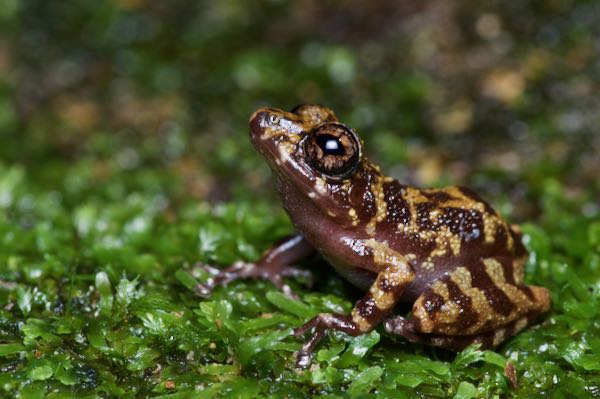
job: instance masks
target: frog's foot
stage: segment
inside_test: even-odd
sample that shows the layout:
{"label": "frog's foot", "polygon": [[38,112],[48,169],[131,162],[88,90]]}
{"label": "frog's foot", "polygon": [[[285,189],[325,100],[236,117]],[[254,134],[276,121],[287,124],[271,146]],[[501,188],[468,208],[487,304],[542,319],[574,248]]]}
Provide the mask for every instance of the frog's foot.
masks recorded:
{"label": "frog's foot", "polygon": [[308,281],[309,286],[312,282],[312,274],[308,270],[297,268],[292,266],[276,264],[272,263],[265,265],[260,262],[254,263],[239,261],[234,263],[229,267],[223,270],[204,264],[197,264],[196,266],[208,272],[210,276],[205,283],[198,284],[193,288],[197,294],[202,297],[208,297],[217,285],[225,285],[238,279],[247,278],[259,278],[269,280],[279,289],[288,296],[295,299],[297,297],[288,285],[284,283],[283,277],[301,277]]}
{"label": "frog's foot", "polygon": [[471,335],[447,335],[419,333],[417,325],[413,319],[409,319],[399,316],[393,316],[383,321],[384,329],[389,333],[402,336],[411,342],[421,344],[439,347],[456,351],[460,351],[472,344],[481,344],[481,348],[484,349],[495,347],[508,338],[514,335],[524,328],[531,321],[529,317],[523,317],[506,325],[487,332]]}
{"label": "frog's foot", "polygon": [[352,321],[352,317],[348,315],[322,313],[312,319],[292,332],[294,336],[301,336],[310,330],[314,330],[313,334],[304,344],[300,350],[296,354],[296,367],[303,368],[309,366],[312,361],[314,350],[317,345],[324,336],[327,331],[333,329],[354,336],[362,334],[357,324]]}
{"label": "frog's foot", "polygon": [[399,335],[405,338],[409,341],[415,343],[422,343],[422,338],[427,336],[423,334],[419,334],[416,330],[415,324],[412,319],[407,319],[403,317],[398,315],[394,315],[384,320],[383,324],[385,331],[391,334]]}

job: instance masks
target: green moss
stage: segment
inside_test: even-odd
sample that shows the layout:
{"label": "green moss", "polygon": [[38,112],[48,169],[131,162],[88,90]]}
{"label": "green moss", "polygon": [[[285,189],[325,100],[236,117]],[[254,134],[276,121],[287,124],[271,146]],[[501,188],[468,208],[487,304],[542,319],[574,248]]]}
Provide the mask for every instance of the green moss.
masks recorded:
{"label": "green moss", "polygon": [[[215,207],[189,201],[167,218],[150,192],[126,193],[120,201],[97,201],[94,195],[72,208],[39,187],[23,167],[4,167],[1,188],[6,201],[0,227],[3,239],[0,295],[4,304],[0,314],[0,346],[1,388],[5,395],[64,397],[75,395],[131,397],[159,395],[186,397],[201,388],[202,396],[241,395],[245,397],[325,394],[361,397],[371,394],[409,398],[416,392],[424,396],[467,398],[512,395],[516,397],[576,395],[580,397],[593,396],[599,380],[599,264],[597,221],[569,210],[576,205],[554,191],[555,183],[544,184],[544,221],[524,226],[526,244],[532,252],[527,267],[527,281],[550,288],[554,307],[540,325],[526,330],[501,347],[498,353],[469,348],[456,356],[408,343],[378,331],[355,338],[335,333],[320,346],[313,367],[303,372],[293,369],[293,354],[302,342],[290,336],[291,329],[321,311],[349,311],[352,302],[345,283],[333,274],[326,274],[330,283],[311,291],[299,282],[291,281],[301,300],[290,300],[264,281],[242,281],[217,289],[209,300],[198,299],[189,288],[204,276],[196,274],[192,265],[195,260],[226,264],[237,258],[253,259],[274,240],[292,230],[284,215],[264,202],[237,202]],[[507,359],[515,365],[520,387],[512,391],[503,372]]]}

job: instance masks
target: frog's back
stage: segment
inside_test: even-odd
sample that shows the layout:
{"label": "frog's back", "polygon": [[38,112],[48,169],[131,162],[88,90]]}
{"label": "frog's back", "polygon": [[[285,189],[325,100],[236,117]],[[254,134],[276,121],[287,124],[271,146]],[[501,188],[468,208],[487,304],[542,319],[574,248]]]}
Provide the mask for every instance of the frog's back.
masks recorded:
{"label": "frog's back", "polygon": [[404,299],[410,300],[433,281],[459,267],[466,267],[476,274],[478,266],[484,267],[483,260],[491,258],[498,260],[502,265],[506,274],[517,283],[522,282],[523,267],[527,253],[521,241],[521,235],[517,228],[508,225],[490,205],[469,188],[455,186],[439,189],[420,189],[401,185],[394,180],[389,179],[382,185],[387,211],[387,218],[378,226],[377,231],[393,249],[404,255],[420,273],[406,293]]}
{"label": "frog's back", "polygon": [[469,188],[453,186],[440,189],[419,189],[412,187],[401,187],[403,207],[407,207],[410,214],[407,222],[388,227],[397,229],[397,233],[403,241],[411,243],[417,257],[423,258],[423,262],[441,262],[445,260],[497,256],[519,257],[525,254],[520,238],[520,234],[503,220],[499,214],[485,201]]}

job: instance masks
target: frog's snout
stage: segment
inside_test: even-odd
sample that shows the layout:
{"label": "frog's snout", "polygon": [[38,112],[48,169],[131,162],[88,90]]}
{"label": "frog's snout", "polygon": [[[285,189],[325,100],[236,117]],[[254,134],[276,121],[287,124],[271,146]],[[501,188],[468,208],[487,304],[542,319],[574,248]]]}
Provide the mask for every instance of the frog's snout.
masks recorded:
{"label": "frog's snout", "polygon": [[263,129],[265,119],[268,112],[264,109],[259,109],[252,114],[249,120],[250,134],[251,138],[253,141],[257,139],[261,136]]}
{"label": "frog's snout", "polygon": [[281,115],[283,112],[274,108],[260,108],[252,114],[249,121],[251,140],[256,144],[263,138],[266,130],[270,129],[279,128],[278,124],[281,119]]}

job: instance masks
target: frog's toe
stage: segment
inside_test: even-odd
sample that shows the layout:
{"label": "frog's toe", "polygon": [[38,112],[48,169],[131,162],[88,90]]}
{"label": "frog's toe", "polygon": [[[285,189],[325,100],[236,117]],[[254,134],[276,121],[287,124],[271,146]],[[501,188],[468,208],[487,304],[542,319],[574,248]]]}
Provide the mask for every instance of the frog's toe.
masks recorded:
{"label": "frog's toe", "polygon": [[383,324],[385,331],[391,334],[402,336],[411,342],[420,342],[419,334],[417,334],[415,326],[413,320],[404,318],[404,317],[397,315],[388,318],[383,321]]}
{"label": "frog's toe", "polygon": [[193,267],[193,271],[201,270],[213,276],[218,274],[222,271],[221,270],[208,264],[201,262],[197,262]]}
{"label": "frog's toe", "polygon": [[198,284],[194,286],[194,292],[199,296],[203,298],[208,298],[211,294],[213,290],[214,287],[211,286],[207,284]]}
{"label": "frog's toe", "polygon": [[283,284],[280,288],[281,292],[287,296],[289,298],[293,300],[298,300],[300,299],[298,295],[286,284]]}
{"label": "frog's toe", "polygon": [[308,270],[292,266],[286,266],[281,268],[281,275],[285,277],[299,278],[303,280],[302,283],[310,288],[314,283],[314,278],[312,273]]}
{"label": "frog's toe", "polygon": [[296,367],[301,368],[307,368],[312,362],[314,351],[317,345],[324,335],[326,330],[326,327],[322,320],[322,315],[318,315],[302,326],[293,330],[293,336],[299,336],[303,335],[314,328],[315,330],[311,337],[307,340],[296,354]]}
{"label": "frog's toe", "polygon": [[209,297],[212,293],[215,287],[222,285],[226,285],[231,282],[240,278],[245,278],[251,276],[256,266],[252,263],[237,261],[227,268],[222,270],[203,263],[198,263],[194,266],[196,270],[200,269],[209,275],[205,282],[197,284],[194,288],[195,293],[201,297]]}
{"label": "frog's toe", "polygon": [[307,332],[312,329],[319,326],[320,316],[317,316],[307,322],[303,325],[293,330],[293,335],[297,337],[304,335]]}
{"label": "frog's toe", "polygon": [[312,362],[314,356],[314,352],[306,352],[302,350],[301,350],[295,353],[296,362],[295,363],[297,368],[307,368]]}
{"label": "frog's toe", "polygon": [[353,320],[351,316],[339,314],[321,313],[300,327],[294,329],[292,334],[295,336],[301,336],[314,329],[314,331],[310,338],[304,343],[301,349],[297,354],[297,363],[298,367],[304,367],[310,363],[309,360],[312,359],[312,354],[318,344],[325,335],[328,330],[334,330],[343,332],[349,335],[354,336],[364,333]]}
{"label": "frog's toe", "polygon": [[299,300],[299,296],[295,293],[289,285],[284,282],[283,277],[302,277],[309,280],[309,284],[312,284],[312,274],[308,271],[288,266],[282,266],[275,271],[268,269],[264,269],[257,268],[257,276],[264,279],[268,280],[283,293],[290,298],[295,300]]}

